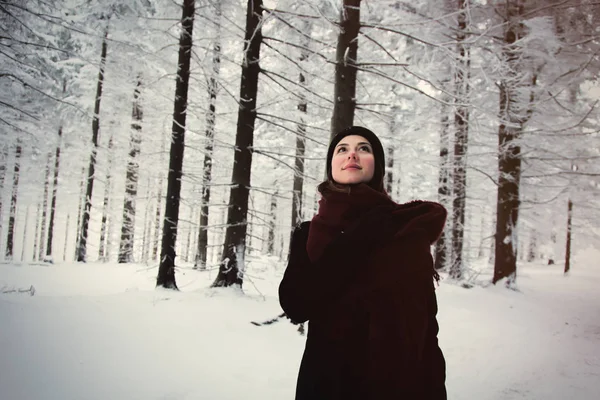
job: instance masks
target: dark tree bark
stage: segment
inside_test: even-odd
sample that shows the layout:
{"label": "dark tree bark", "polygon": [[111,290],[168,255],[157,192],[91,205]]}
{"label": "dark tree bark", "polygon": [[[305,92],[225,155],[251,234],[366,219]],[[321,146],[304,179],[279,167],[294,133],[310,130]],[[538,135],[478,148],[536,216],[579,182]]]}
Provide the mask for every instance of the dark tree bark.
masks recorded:
{"label": "dark tree bark", "polygon": [[453,189],[452,248],[452,262],[450,266],[449,276],[454,279],[462,279],[463,271],[463,252],[465,217],[466,209],[467,157],[469,122],[469,109],[465,105],[469,99],[469,81],[470,55],[465,43],[468,23],[468,0],[458,0],[458,7],[457,52],[458,60],[454,77],[456,105],[454,119],[455,131],[454,154]]}
{"label": "dark tree bark", "polygon": [[571,245],[572,223],[573,203],[570,197],[568,201],[567,220],[566,246],[564,274],[566,274],[570,271],[571,251]]}
{"label": "dark tree bark", "polygon": [[208,83],[209,107],[206,117],[206,142],[204,152],[202,190],[202,195],[196,251],[194,262],[194,268],[199,269],[206,269],[208,246],[208,234],[209,206],[211,194],[212,167],[214,140],[216,117],[216,102],[218,91],[218,79],[220,71],[220,62],[221,52],[220,33],[221,5],[220,1],[214,2],[215,10],[216,30],[215,41],[213,45],[213,56],[212,65],[213,69]]}
{"label": "dark tree bark", "polygon": [[[440,148],[439,156],[440,162],[438,189],[438,201],[446,207],[450,198],[450,186],[449,182],[450,174],[450,167],[451,163],[449,151],[450,142],[449,137],[450,122],[446,104],[442,102],[441,113]],[[441,234],[436,244],[434,268],[437,270],[442,270],[446,268],[448,259],[448,247],[446,229],[444,229]]]}
{"label": "dark tree bark", "polygon": [[343,4],[340,17],[340,30],[336,50],[335,78],[334,85],[334,105],[331,123],[331,138],[340,131],[353,125],[356,102],[355,96],[356,92],[358,36],[360,28],[360,6],[361,0],[343,0]]}
{"label": "dark tree bark", "polygon": [[242,71],[236,137],[235,151],[226,230],[224,246],[218,275],[213,283],[214,287],[237,285],[241,287],[243,283],[244,261],[246,250],[247,217],[252,159],[252,153],[258,88],[260,49],[262,41],[261,21],[262,17],[262,0],[248,0],[247,7],[244,48],[244,59],[242,65]]}
{"label": "dark tree bark", "polygon": [[114,141],[113,140],[113,135],[111,134],[108,144],[107,152],[108,156],[108,162],[106,178],[104,189],[103,208],[101,223],[99,251],[99,260],[106,262],[109,258],[108,253],[109,247],[107,238],[110,237],[110,231],[108,228],[109,213],[112,175],[112,153]]}
{"label": "dark tree bark", "polygon": [[137,84],[134,90],[132,113],[131,133],[129,157],[126,175],[126,182],[122,224],[118,258],[118,263],[128,263],[133,261],[133,250],[135,231],[136,200],[138,187],[139,164],[137,158],[140,152],[141,142],[141,134],[143,114],[142,108],[140,102],[140,95],[141,77],[138,76]]}
{"label": "dark tree bark", "polygon": [[92,141],[93,147],[91,153],[88,173],[85,203],[85,209],[82,216],[81,225],[81,230],[79,234],[77,253],[77,262],[86,262],[87,254],[87,242],[89,222],[92,203],[93,187],[95,175],[95,167],[97,154],[99,133],[100,133],[100,122],[99,117],[104,77],[104,73],[106,61],[108,29],[106,29],[102,43],[100,64],[95,101],[94,114],[92,124]]}
{"label": "dark tree bark", "polygon": [[[519,140],[525,124],[530,118],[532,113],[533,89],[536,85],[537,75],[533,73],[529,82],[524,76],[518,77],[528,72],[519,62],[522,51],[519,41],[524,35],[525,29],[521,21],[524,10],[523,0],[518,0],[511,2],[507,2],[505,10],[507,23],[505,27],[503,56],[508,68],[507,77],[500,82],[500,111],[498,168],[499,172],[497,202],[497,219],[495,239],[495,260],[493,280],[494,284],[500,280],[506,278],[506,287],[512,287],[516,281],[517,271],[517,234],[520,199],[520,183],[522,158]],[[529,87],[531,91],[529,102],[524,102],[518,94]]]}
{"label": "dark tree bark", "polygon": [[[8,147],[5,143],[2,147],[2,151],[0,154],[1,159],[0,160],[0,193],[4,193],[4,185],[7,167],[8,155]],[[1,236],[3,225],[4,220],[3,219],[3,196],[0,196],[0,236]],[[2,248],[1,244],[3,244],[0,237],[0,248]]]}
{"label": "dark tree bark", "polygon": [[55,154],[54,173],[53,180],[52,197],[51,201],[49,222],[48,231],[48,235],[46,247],[46,256],[44,261],[49,262],[53,262],[53,249],[54,225],[56,210],[56,203],[58,183],[60,163],[61,142],[62,138],[62,125],[58,131],[58,141]]}
{"label": "dark tree bark", "polygon": [[44,185],[43,195],[41,208],[42,208],[41,214],[40,231],[39,241],[38,260],[43,262],[45,253],[44,245],[47,239],[46,226],[47,228],[47,218],[48,200],[50,184],[50,171],[51,167],[52,153],[48,152],[47,163],[45,172]]}
{"label": "dark tree bark", "polygon": [[195,0],[183,0],[181,23],[182,27],[179,41],[178,72],[176,81],[169,168],[165,209],[161,247],[160,264],[157,279],[157,286],[178,290],[175,279],[175,265],[177,234],[179,215],[182,170],[185,142],[185,134],[188,99],[188,93],[190,73],[190,64],[192,49],[193,27],[195,8]]}
{"label": "dark tree bark", "polygon": [[13,177],[13,181],[11,198],[9,219],[6,245],[5,256],[8,261],[12,260],[13,255],[14,239],[15,230],[16,212],[18,197],[18,192],[20,169],[20,161],[22,153],[22,148],[20,139],[17,139],[15,151],[15,159]]}

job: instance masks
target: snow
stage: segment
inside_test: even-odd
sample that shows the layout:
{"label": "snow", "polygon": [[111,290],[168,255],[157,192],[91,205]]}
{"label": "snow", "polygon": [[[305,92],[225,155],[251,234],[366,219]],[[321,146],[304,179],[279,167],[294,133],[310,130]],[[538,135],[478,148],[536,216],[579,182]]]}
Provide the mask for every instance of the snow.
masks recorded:
{"label": "snow", "polygon": [[[0,271],[0,306],[0,398],[8,400],[130,399],[293,399],[296,376],[305,340],[286,319],[267,326],[256,327],[249,322],[268,320],[281,312],[277,299],[277,288],[285,263],[275,258],[249,256],[244,291],[208,288],[217,271],[198,272],[185,265],[177,270],[178,292],[154,288],[156,268],[137,264],[0,264]],[[468,290],[445,280],[438,287],[440,342],[447,361],[449,399],[577,399],[597,399],[600,389],[600,252],[590,249],[575,256],[570,275],[563,277],[562,266],[537,263],[519,265],[517,290],[508,290],[502,285],[478,285]],[[480,282],[490,281],[488,267],[478,277]],[[14,290],[35,287],[35,294],[14,292]]]}

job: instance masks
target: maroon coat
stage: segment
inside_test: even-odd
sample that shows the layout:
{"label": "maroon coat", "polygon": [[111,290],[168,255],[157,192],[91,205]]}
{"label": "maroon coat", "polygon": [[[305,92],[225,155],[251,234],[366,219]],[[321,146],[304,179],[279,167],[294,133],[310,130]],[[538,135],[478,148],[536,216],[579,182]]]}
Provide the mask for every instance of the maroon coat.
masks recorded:
{"label": "maroon coat", "polygon": [[378,205],[337,236],[327,247],[317,262],[310,262],[306,249],[310,222],[304,222],[293,233],[289,262],[279,289],[280,304],[292,321],[299,323],[309,321],[307,340],[298,378],[295,400],[384,400],[388,399],[433,400],[446,400],[445,381],[445,361],[437,341],[438,325],[436,320],[437,306],[433,280],[433,269],[430,246],[438,237],[443,227],[446,211],[440,204],[425,202],[413,202],[394,208]]}

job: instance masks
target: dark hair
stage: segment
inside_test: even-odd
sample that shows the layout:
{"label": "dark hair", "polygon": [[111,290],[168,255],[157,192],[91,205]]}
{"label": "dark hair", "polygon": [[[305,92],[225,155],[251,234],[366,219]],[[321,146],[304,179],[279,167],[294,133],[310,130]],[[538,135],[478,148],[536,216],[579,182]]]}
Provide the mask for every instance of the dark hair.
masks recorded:
{"label": "dark hair", "polygon": [[317,189],[323,195],[329,192],[345,192],[350,193],[350,187],[353,185],[345,185],[335,182],[332,175],[331,162],[336,145],[346,136],[355,135],[361,136],[368,140],[372,147],[375,161],[375,168],[373,178],[367,184],[372,188],[380,192],[385,193],[384,185],[385,163],[385,155],[382,144],[377,136],[370,130],[366,128],[358,126],[352,126],[341,131],[333,137],[329,145],[326,162],[327,179],[318,185]]}

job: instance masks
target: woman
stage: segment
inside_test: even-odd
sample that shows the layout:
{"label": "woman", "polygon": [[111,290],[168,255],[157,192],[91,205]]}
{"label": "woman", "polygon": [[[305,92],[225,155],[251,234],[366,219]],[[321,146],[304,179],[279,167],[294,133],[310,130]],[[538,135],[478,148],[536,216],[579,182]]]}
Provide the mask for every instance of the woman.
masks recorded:
{"label": "woman", "polygon": [[437,305],[433,280],[438,277],[433,268],[429,246],[437,240],[445,224],[446,210],[437,203],[418,201],[400,205],[390,200],[383,187],[385,165],[384,150],[377,136],[365,127],[351,127],[337,134],[330,144],[327,156],[327,180],[317,187],[322,196],[317,215],[309,222],[302,223],[293,233],[289,262],[279,289],[280,303],[289,318],[296,323],[309,322],[306,346],[297,381],[296,400],[387,399],[433,400],[446,399],[444,358],[438,344]]}

